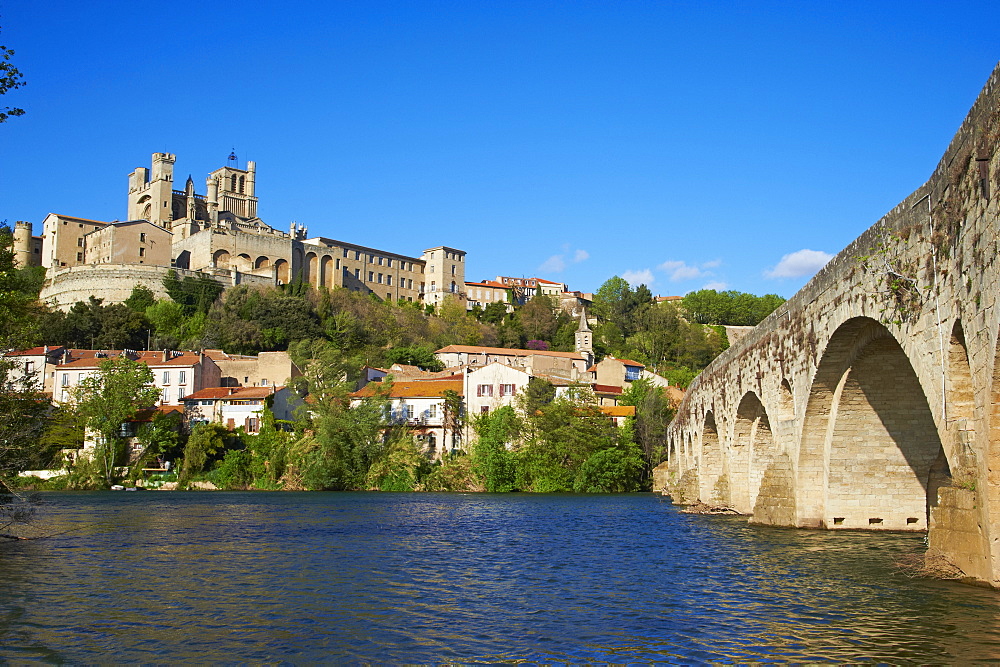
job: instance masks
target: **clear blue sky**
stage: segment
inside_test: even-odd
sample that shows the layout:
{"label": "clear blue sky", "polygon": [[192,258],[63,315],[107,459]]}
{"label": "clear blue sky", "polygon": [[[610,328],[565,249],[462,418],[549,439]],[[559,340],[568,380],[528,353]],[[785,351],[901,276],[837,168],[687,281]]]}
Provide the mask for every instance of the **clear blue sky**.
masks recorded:
{"label": "clear blue sky", "polygon": [[49,211],[108,221],[126,216],[126,175],[158,150],[177,154],[177,188],[192,173],[199,193],[208,172],[224,164],[230,151],[257,162],[261,219],[282,230],[294,219],[320,235],[413,255],[441,243],[468,251],[468,281],[501,275],[539,275],[590,292],[613,274],[650,282],[654,294],[682,294],[707,285],[788,296],[804,284],[821,253],[836,253],[927,178],[1000,57],[1000,2],[473,2],[140,2],[53,0],[43,3],[0,0],[0,42],[11,48],[28,84],[0,101],[28,111],[0,127],[0,219],[40,222]]}

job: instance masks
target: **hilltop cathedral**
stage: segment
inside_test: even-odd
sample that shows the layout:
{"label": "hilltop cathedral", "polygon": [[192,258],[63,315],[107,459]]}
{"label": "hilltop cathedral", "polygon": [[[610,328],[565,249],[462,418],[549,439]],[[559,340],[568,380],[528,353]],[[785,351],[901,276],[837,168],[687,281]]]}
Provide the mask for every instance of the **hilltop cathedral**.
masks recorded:
{"label": "hilltop cathedral", "polygon": [[63,310],[94,295],[109,304],[126,300],[136,283],[147,286],[160,298],[167,296],[161,282],[168,269],[174,268],[180,276],[204,274],[228,286],[241,284],[280,285],[300,278],[316,287],[340,287],[372,293],[380,298],[438,304],[449,294],[465,300],[465,252],[448,246],[435,246],[413,257],[321,237],[308,238],[307,228],[292,222],[288,233],[272,228],[257,217],[256,166],[252,160],[241,170],[231,154],[230,164],[211,172],[206,180],[206,195],[196,194],[194,181],[189,176],[182,191],[173,188],[174,154],[153,153],[151,168],[139,167],[128,176],[128,221],[103,222],[50,213],[42,223],[42,236],[32,236],[32,223],[17,221],[14,236],[15,256],[20,265],[42,265],[48,270],[41,298]]}

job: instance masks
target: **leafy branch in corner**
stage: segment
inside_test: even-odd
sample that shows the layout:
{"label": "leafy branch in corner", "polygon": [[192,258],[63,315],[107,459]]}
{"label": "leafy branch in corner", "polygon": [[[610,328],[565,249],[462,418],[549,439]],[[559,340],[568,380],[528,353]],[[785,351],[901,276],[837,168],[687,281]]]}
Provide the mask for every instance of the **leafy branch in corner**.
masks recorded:
{"label": "leafy branch in corner", "polygon": [[916,274],[918,269],[914,264],[903,259],[901,249],[907,245],[909,240],[892,235],[883,226],[879,231],[879,239],[869,254],[856,256],[856,259],[863,270],[874,278],[876,285],[875,293],[885,300],[880,312],[882,323],[900,325],[921,312],[929,285],[921,288]]}

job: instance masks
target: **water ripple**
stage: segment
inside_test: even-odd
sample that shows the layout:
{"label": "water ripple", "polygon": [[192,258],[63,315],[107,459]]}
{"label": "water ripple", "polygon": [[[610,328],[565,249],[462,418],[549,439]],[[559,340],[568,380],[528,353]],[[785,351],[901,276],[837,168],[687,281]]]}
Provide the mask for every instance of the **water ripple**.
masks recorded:
{"label": "water ripple", "polygon": [[83,528],[51,540],[0,545],[0,661],[87,662],[471,662],[730,662],[785,661],[925,663],[1000,660],[1000,598],[992,591],[904,578],[893,570],[892,559],[922,549],[921,536],[793,531],[749,526],[739,518],[683,515],[655,496],[219,493],[49,494],[42,521],[52,531]]}

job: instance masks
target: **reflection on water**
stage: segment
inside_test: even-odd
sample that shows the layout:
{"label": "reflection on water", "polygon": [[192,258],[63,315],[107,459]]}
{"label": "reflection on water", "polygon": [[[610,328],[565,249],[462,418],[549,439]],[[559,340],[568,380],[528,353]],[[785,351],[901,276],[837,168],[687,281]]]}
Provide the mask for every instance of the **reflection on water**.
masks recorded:
{"label": "reflection on water", "polygon": [[685,515],[655,496],[222,493],[48,494],[43,523],[52,532],[84,526],[54,539],[0,544],[0,661],[141,662],[229,660],[306,662],[651,661],[687,662],[770,660],[945,662],[1000,659],[1000,594],[950,583],[912,580],[894,572],[893,558],[923,549],[922,536],[780,530],[749,526],[740,518]]}

